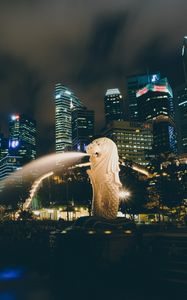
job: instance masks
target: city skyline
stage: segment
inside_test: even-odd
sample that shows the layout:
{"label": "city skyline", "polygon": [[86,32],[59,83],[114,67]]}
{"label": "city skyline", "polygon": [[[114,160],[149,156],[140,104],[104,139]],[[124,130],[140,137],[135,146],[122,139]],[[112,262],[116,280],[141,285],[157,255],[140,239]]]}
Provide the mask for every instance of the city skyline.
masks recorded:
{"label": "city skyline", "polygon": [[45,1],[34,2],[20,1],[15,4],[12,0],[5,4],[0,2],[2,36],[0,46],[0,90],[1,102],[0,117],[2,130],[6,129],[4,125],[9,114],[14,112],[25,113],[34,117],[37,121],[40,139],[40,154],[54,151],[54,144],[51,148],[54,137],[55,120],[54,116],[55,108],[53,97],[53,91],[55,83],[59,82],[73,90],[89,109],[95,110],[97,130],[104,126],[104,109],[103,96],[107,89],[114,88],[119,88],[123,95],[127,92],[125,86],[125,78],[130,75],[160,72],[162,77],[167,76],[172,87],[183,82],[183,70],[181,52],[184,37],[187,31],[187,26],[185,13],[187,6],[186,1],[166,1],[162,2],[148,1],[130,1],[125,2],[120,0],[113,2],[102,1],[98,4],[88,1],[82,6],[82,1],[74,1],[62,2],[57,0],[52,3]]}

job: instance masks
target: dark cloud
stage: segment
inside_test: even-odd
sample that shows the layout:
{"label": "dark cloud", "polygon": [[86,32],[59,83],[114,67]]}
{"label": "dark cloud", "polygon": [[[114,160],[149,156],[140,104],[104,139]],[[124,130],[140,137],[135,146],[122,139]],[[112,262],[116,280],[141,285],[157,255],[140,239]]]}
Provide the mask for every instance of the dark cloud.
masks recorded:
{"label": "dark cloud", "polygon": [[[170,78],[172,84],[180,83],[182,76],[180,57],[182,40],[187,31],[187,22],[186,18],[187,4],[186,0],[102,0],[98,1],[84,0],[0,0],[0,92],[1,106],[0,110],[1,124],[4,124],[5,116],[13,111],[26,112],[36,117],[39,127],[39,133],[41,144],[45,146],[44,152],[52,149],[54,133],[54,104],[52,99],[54,83],[60,81],[74,90],[79,97],[83,100],[88,107],[96,110],[96,118],[99,128],[103,123],[103,94],[107,88],[119,86],[124,93],[126,75],[136,72],[144,72],[148,69],[159,71]],[[43,137],[49,136],[48,143]]]}

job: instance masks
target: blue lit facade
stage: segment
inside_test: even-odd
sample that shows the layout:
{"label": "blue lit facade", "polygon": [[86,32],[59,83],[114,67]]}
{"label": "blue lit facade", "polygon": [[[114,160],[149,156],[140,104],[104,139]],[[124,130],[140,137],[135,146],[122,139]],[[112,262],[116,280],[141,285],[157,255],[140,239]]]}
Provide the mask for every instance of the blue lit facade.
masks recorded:
{"label": "blue lit facade", "polygon": [[22,158],[22,164],[24,164],[36,159],[36,121],[31,118],[24,115],[23,115],[14,114],[10,116],[9,123],[9,155],[14,156],[18,156]]}

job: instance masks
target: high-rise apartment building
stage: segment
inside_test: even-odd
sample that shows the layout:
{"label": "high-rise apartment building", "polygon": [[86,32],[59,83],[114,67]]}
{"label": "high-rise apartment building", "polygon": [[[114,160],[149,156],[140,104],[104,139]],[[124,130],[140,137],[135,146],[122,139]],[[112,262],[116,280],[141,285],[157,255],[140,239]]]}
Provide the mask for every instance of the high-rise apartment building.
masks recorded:
{"label": "high-rise apartment building", "polygon": [[18,173],[14,171],[16,171],[22,168],[23,163],[22,161],[22,157],[20,156],[8,155],[6,156],[0,160],[0,192],[2,192],[6,186],[6,184],[3,180],[10,176],[13,172],[14,173],[9,179],[8,185],[9,184],[10,186],[19,187],[20,187],[22,183],[22,176]]}
{"label": "high-rise apartment building", "polygon": [[138,108],[137,98],[136,95],[137,91],[145,86],[150,83],[154,83],[158,81],[160,78],[160,74],[158,73],[154,73],[156,74],[149,74],[137,75],[129,76],[127,79],[127,92],[128,106],[128,110],[129,120],[132,121],[139,121]]}
{"label": "high-rise apartment building", "polygon": [[[7,156],[0,160],[0,181],[8,177],[9,175],[18,170],[21,169],[22,165],[22,157],[18,156],[13,156],[7,155]],[[18,176],[16,175],[12,178],[18,178]],[[19,178],[21,178],[20,176],[19,174]]]}
{"label": "high-rise apartment building", "polygon": [[141,165],[148,165],[148,159],[149,155],[152,150],[152,144],[153,140],[151,124],[146,124],[134,122],[122,121],[112,121],[105,129],[103,135],[113,140],[116,144],[118,149],[119,158],[123,160],[128,160]]}
{"label": "high-rise apartment building", "polygon": [[187,36],[184,36],[183,44],[182,49],[182,58],[183,66],[184,76],[185,82],[187,85]]}
{"label": "high-rise apartment building", "polygon": [[172,90],[166,78],[160,80],[155,83],[151,83],[147,85],[141,89],[136,94],[137,98],[139,118],[142,122],[151,122],[153,127],[153,150],[155,154],[166,153],[176,153],[177,149],[176,140],[176,131],[174,121],[173,95]]}
{"label": "high-rise apartment building", "polygon": [[4,137],[4,135],[0,133],[0,160],[6,156],[7,154],[8,156],[8,138]]}
{"label": "high-rise apartment building", "polygon": [[90,142],[94,135],[94,111],[89,110],[85,107],[81,108],[74,108],[72,111],[72,145],[74,150],[79,151],[85,151],[86,147]]}
{"label": "high-rise apartment building", "polygon": [[9,155],[14,156],[18,156],[22,158],[22,164],[28,163],[30,161],[35,159],[36,157],[36,121],[31,118],[24,115],[14,114],[10,116],[9,125]]}
{"label": "high-rise apartment building", "polygon": [[184,82],[175,89],[174,93],[174,97],[175,101],[174,100],[175,106],[175,117],[177,132],[178,150],[179,154],[182,154],[187,153],[187,36],[184,36],[182,50],[182,58],[184,77]]}
{"label": "high-rise apartment building", "polygon": [[83,105],[81,101],[77,98],[73,92],[66,87],[59,83],[55,85],[55,96],[54,94],[55,100],[55,144],[56,152],[63,152],[72,149],[72,109],[75,108],[83,107]]}
{"label": "high-rise apartment building", "polygon": [[176,88],[175,91],[174,95],[175,103],[175,115],[177,134],[178,150],[179,154],[182,154],[187,153],[187,84],[185,83]]}
{"label": "high-rise apartment building", "polygon": [[123,120],[123,98],[119,90],[120,89],[115,88],[113,89],[108,89],[106,92],[104,100],[105,112],[105,118],[106,124],[110,123],[111,121],[118,120]]}

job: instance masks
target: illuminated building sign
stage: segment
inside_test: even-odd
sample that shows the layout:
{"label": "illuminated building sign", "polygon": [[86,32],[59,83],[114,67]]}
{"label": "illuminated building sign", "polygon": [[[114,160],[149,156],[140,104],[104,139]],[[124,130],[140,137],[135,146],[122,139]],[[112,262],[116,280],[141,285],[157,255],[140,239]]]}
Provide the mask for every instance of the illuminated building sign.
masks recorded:
{"label": "illuminated building sign", "polygon": [[158,74],[155,74],[151,76],[151,82],[155,82],[159,80],[160,79]]}
{"label": "illuminated building sign", "polygon": [[150,91],[157,92],[162,92],[167,93],[172,97],[173,95],[171,89],[170,90],[169,86],[165,85],[158,85],[152,84],[148,84],[148,86],[147,84],[145,88],[144,86],[144,88],[137,91],[136,96],[137,98],[145,94]]}
{"label": "illuminated building sign", "polygon": [[136,96],[137,97],[139,97],[145,94],[149,91],[147,87],[148,86],[144,87],[144,88],[137,91]]}
{"label": "illuminated building sign", "polygon": [[19,145],[19,141],[17,140],[10,140],[9,143],[9,148],[13,148],[14,149],[18,147]]}

